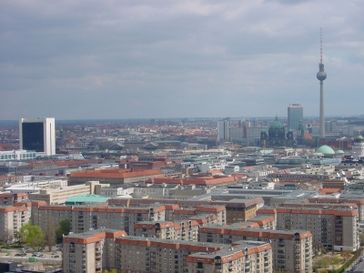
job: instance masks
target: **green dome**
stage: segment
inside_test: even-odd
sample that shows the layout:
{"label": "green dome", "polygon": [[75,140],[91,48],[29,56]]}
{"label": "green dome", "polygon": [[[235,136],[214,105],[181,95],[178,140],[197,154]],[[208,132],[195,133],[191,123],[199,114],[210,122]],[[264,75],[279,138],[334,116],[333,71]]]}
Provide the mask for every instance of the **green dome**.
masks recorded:
{"label": "green dome", "polygon": [[279,119],[276,119],[271,123],[270,128],[275,128],[280,129],[284,127],[282,123],[277,120]]}
{"label": "green dome", "polygon": [[364,137],[360,135],[358,136],[353,140],[356,142],[364,142]]}
{"label": "green dome", "polygon": [[318,154],[319,153],[321,153],[325,156],[331,156],[335,155],[335,151],[329,146],[327,145],[323,145],[317,149]]}
{"label": "green dome", "polygon": [[336,154],[340,154],[341,155],[346,153],[342,150],[338,150],[337,149]]}

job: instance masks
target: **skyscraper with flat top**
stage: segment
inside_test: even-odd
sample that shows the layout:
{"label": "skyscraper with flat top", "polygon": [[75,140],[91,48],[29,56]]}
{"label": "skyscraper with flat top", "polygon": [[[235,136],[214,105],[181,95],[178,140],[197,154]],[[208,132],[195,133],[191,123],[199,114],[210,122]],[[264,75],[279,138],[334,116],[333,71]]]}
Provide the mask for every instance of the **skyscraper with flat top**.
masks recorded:
{"label": "skyscraper with flat top", "polygon": [[31,119],[21,118],[19,122],[19,139],[20,149],[30,150],[43,153],[48,156],[55,155],[56,151],[56,147],[55,124],[55,118],[43,118]]}
{"label": "skyscraper with flat top", "polygon": [[290,104],[288,107],[288,131],[298,131],[303,122],[303,109],[302,105],[298,104]]}
{"label": "skyscraper with flat top", "polygon": [[223,120],[219,120],[217,123],[217,132],[218,130],[217,141],[219,142],[230,141],[230,121],[229,119],[225,119]]}

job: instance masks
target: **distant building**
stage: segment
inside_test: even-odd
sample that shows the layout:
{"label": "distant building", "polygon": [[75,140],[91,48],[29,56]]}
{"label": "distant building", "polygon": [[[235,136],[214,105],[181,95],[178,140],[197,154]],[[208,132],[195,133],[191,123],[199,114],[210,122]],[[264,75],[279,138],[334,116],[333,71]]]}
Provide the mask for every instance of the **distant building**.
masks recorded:
{"label": "distant building", "polygon": [[48,204],[64,204],[66,201],[68,199],[76,196],[83,195],[93,194],[95,191],[95,187],[100,184],[95,181],[91,181],[84,184],[69,186],[63,186],[56,188],[55,187],[51,188],[45,188],[41,189],[37,192],[29,194],[29,199],[32,201],[44,201]]}
{"label": "distant building", "polygon": [[183,207],[189,207],[210,205],[215,206],[226,206],[226,223],[228,224],[236,222],[242,222],[250,219],[256,216],[256,210],[263,206],[263,199],[258,197],[253,198],[251,197],[247,197],[243,199],[226,200],[228,201],[218,200],[214,201],[202,200],[186,200],[155,198],[150,198],[146,199],[140,198],[125,199],[123,198],[109,199],[108,201],[109,205],[114,206],[124,206],[128,205],[133,206],[141,206],[150,205],[156,203],[166,205],[173,205],[177,204]]}
{"label": "distant building", "polygon": [[298,104],[290,104],[288,107],[288,131],[298,131],[302,125],[303,121],[303,109],[302,105]]}
{"label": "distant building", "polygon": [[55,124],[55,118],[33,119],[29,119],[21,118],[19,122],[19,133],[20,149],[34,151],[43,153],[48,156],[56,154],[56,147]]}
{"label": "distant building", "polygon": [[264,134],[262,134],[262,141],[268,138],[268,145],[272,147],[275,146],[284,146],[286,142],[285,128],[283,124],[279,121],[278,122],[278,118],[275,118],[275,119],[271,124],[268,130],[268,136],[264,136]]}
{"label": "distant building", "polygon": [[359,158],[364,157],[364,138],[360,135],[354,139],[354,142],[352,146],[352,154],[357,158]]}
{"label": "distant building", "polygon": [[266,135],[268,135],[268,127],[264,125],[259,125],[251,124],[250,122],[246,122],[244,126],[246,133],[246,144],[249,145],[258,145],[261,139],[260,140],[262,132],[263,133]]}
{"label": "distant building", "polygon": [[9,151],[0,151],[0,161],[11,161],[30,160],[35,160],[38,155],[36,152],[23,150],[11,150]]}
{"label": "distant building", "polygon": [[226,185],[238,183],[236,177],[232,176],[222,176],[218,177],[208,176],[202,176],[200,177],[178,178],[161,177],[157,177],[153,178],[149,181],[146,182],[149,183],[155,184],[178,185],[192,185],[208,187]]}
{"label": "distant building", "polygon": [[69,179],[69,185],[75,185],[82,184],[88,181],[98,181],[103,184],[107,183],[114,186],[119,185],[136,182],[142,182],[152,178],[164,176],[160,170],[149,169],[145,170],[134,170],[114,168],[107,169],[83,170],[71,173]]}
{"label": "distant building", "polygon": [[246,131],[244,127],[234,127],[230,128],[230,139],[232,142],[243,143],[246,138],[246,136],[245,131]]}
{"label": "distant building", "polygon": [[230,121],[229,119],[225,119],[217,122],[217,132],[218,130],[217,141],[220,142],[229,141],[230,139]]}

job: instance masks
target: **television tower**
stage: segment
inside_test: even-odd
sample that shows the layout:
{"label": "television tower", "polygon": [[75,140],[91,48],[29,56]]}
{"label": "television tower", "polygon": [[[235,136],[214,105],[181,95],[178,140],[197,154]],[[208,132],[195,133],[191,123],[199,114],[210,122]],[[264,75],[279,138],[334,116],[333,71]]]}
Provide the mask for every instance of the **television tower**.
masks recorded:
{"label": "television tower", "polygon": [[323,86],[323,82],[327,77],[327,75],[324,69],[323,58],[322,36],[322,30],[320,27],[320,56],[319,71],[316,76],[317,78],[320,82],[320,129],[319,127],[320,138],[325,138],[325,127],[324,108],[324,99]]}

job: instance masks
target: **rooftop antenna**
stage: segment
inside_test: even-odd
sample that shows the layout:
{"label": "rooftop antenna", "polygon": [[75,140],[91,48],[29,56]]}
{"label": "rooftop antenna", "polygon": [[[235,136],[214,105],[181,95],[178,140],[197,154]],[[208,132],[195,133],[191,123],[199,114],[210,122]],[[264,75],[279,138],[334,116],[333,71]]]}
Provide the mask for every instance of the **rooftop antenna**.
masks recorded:
{"label": "rooftop antenna", "polygon": [[322,65],[323,61],[323,48],[322,44],[323,38],[323,31],[321,26],[320,29],[320,62]]}

